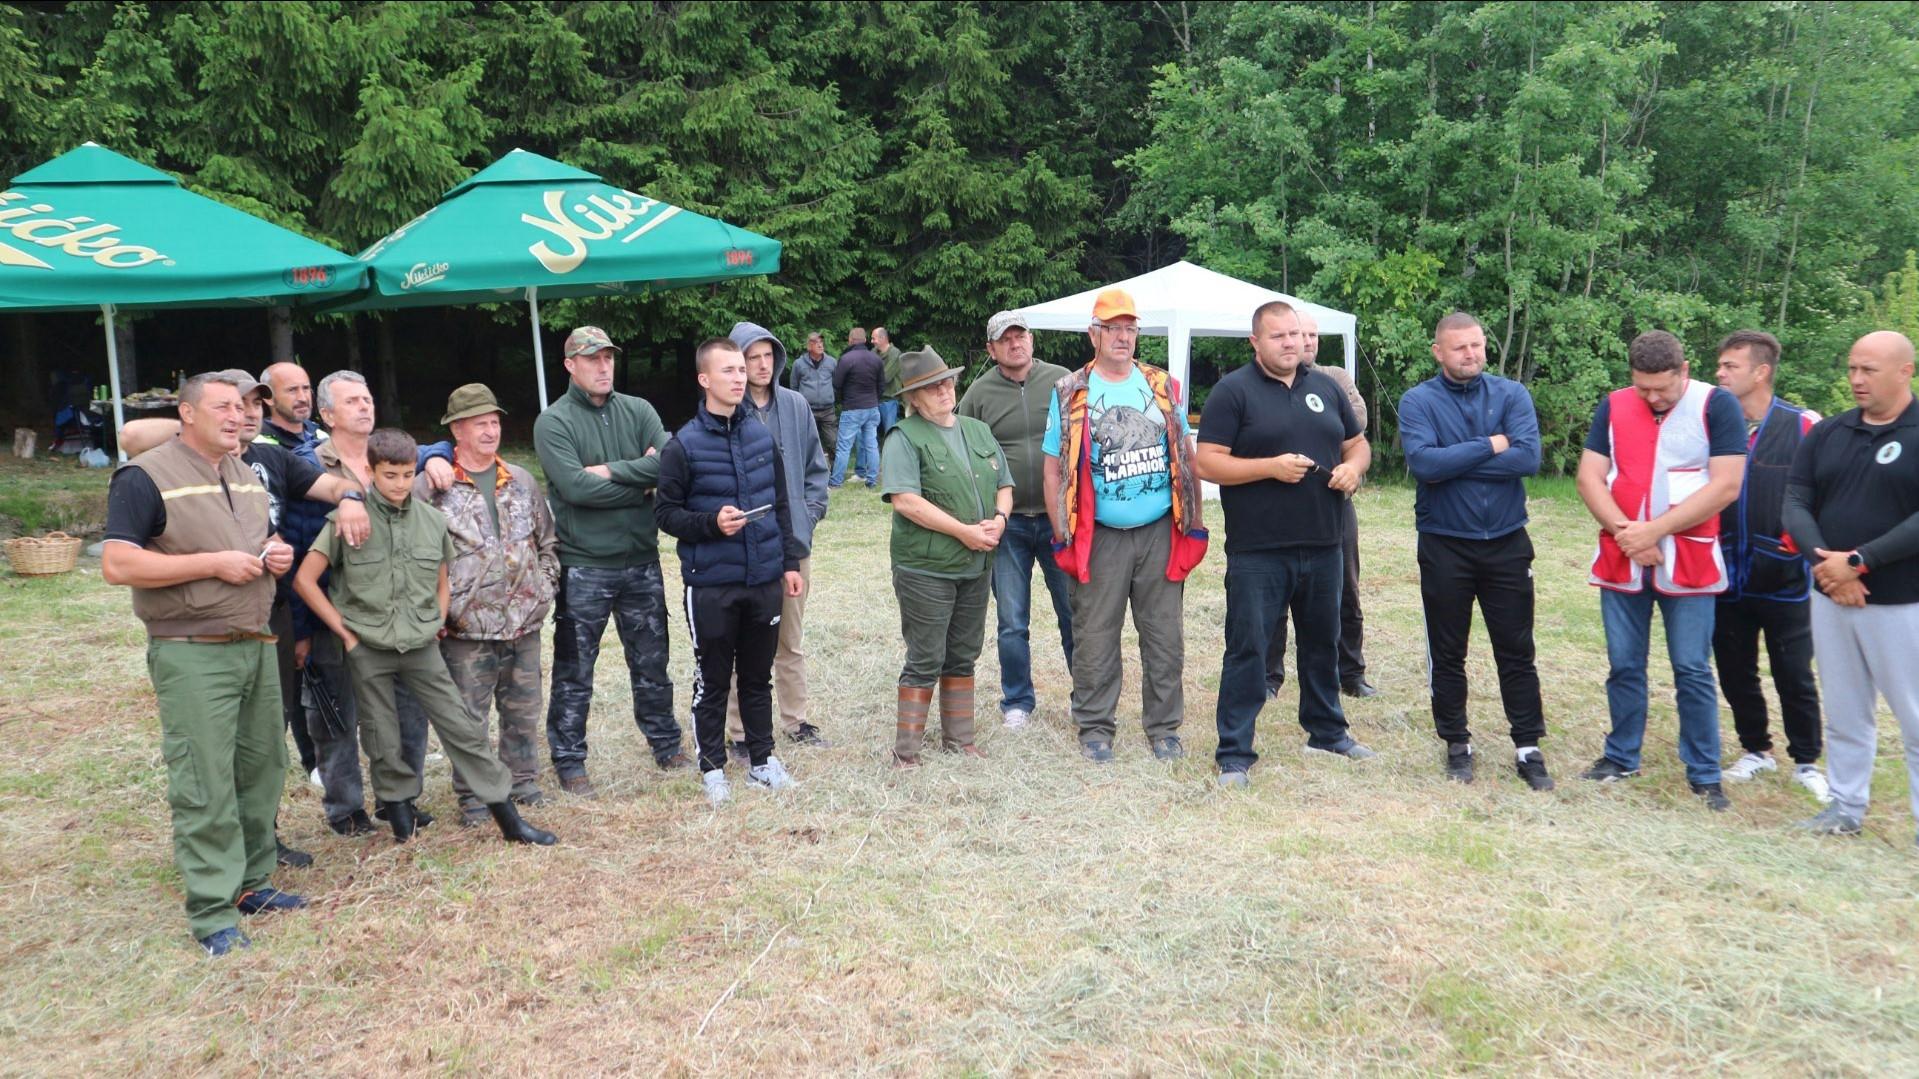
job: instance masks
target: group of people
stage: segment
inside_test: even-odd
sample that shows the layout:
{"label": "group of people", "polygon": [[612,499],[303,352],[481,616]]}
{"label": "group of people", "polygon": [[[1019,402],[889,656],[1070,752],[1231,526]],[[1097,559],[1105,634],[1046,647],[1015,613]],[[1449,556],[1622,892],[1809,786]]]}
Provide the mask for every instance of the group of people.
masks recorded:
{"label": "group of people", "polygon": [[[891,507],[890,562],[903,639],[892,761],[920,765],[937,692],[941,749],[978,757],[974,674],[990,595],[996,609],[1002,727],[1027,727],[1038,708],[1029,629],[1035,564],[1055,611],[1081,754],[1095,764],[1114,760],[1127,610],[1139,636],[1144,736],[1156,759],[1184,757],[1184,581],[1209,551],[1202,484],[1216,484],[1225,518],[1226,604],[1215,757],[1221,787],[1248,786],[1259,712],[1283,682],[1289,632],[1306,751],[1357,761],[1376,755],[1352,734],[1340,698],[1374,695],[1364,667],[1353,495],[1372,463],[1361,399],[1346,372],[1320,366],[1310,312],[1276,301],[1250,314],[1252,361],[1219,380],[1192,431],[1178,380],[1137,358],[1138,310],[1125,291],[1106,290],[1089,313],[1090,362],[1074,371],[1034,359],[1031,331],[1014,311],[987,320],[988,370],[959,395],[960,370],[929,347],[898,353],[882,329],[827,357],[818,333],[794,359],[776,335],[748,321],[698,345],[695,415],[670,435],[651,403],[612,390],[619,348],[596,327],[575,329],[563,350],[570,384],[533,427],[546,489],[500,453],[502,407],[483,384],[456,388],[440,421],[452,438],[429,446],[377,423],[365,379],[342,370],[313,383],[298,365],[194,375],[180,389],[180,420],[130,423],[121,438],[134,457],[111,483],[104,576],[133,588],[158,703],[176,852],[191,929],[210,955],[247,945],[239,917],[305,905],[269,881],[276,864],[311,864],[276,838],[289,726],[334,832],[411,838],[434,819],[418,805],[430,726],[450,761],[462,825],[494,823],[509,842],[553,844],[517,810],[541,804],[538,716],[561,790],[591,798],[586,722],[601,639],[613,620],[629,667],[635,719],[660,769],[697,768],[712,805],[730,800],[729,762],[755,787],[783,791],[795,781],[776,753],[775,722],[793,747],[828,744],[809,714],[803,629],[816,530],[849,466]],[[1647,713],[1646,656],[1652,610],[1665,620],[1688,782],[1712,809],[1727,807],[1722,782],[1776,769],[1756,657],[1764,635],[1798,781],[1827,806],[1805,826],[1826,833],[1857,833],[1867,803],[1878,693],[1890,700],[1910,747],[1919,747],[1919,682],[1897,664],[1901,638],[1919,629],[1919,456],[1911,342],[1879,332],[1854,345],[1848,373],[1860,407],[1823,423],[1772,393],[1780,346],[1768,334],[1741,330],[1720,345],[1717,387],[1693,379],[1678,340],[1654,330],[1631,342],[1632,383],[1600,401],[1579,470],[1579,491],[1600,528],[1592,568],[1608,642],[1611,731],[1585,778],[1611,783],[1637,774]],[[1517,777],[1536,791],[1554,786],[1539,746],[1546,730],[1533,644],[1533,562],[1523,481],[1540,467],[1539,426],[1525,386],[1486,371],[1486,334],[1471,314],[1452,313],[1434,328],[1435,373],[1400,400],[1400,435],[1413,479],[1431,706],[1445,776],[1476,780],[1464,665],[1474,603],[1489,629]],[[674,712],[659,534],[675,538],[694,667],[692,754]],[[1721,777],[1714,654],[1745,755]],[[552,613],[552,690],[543,703],[541,633]],[[1822,684],[1831,780],[1820,774]],[[1908,748],[1917,815],[1919,748]],[[376,806],[367,816],[363,755]]]}

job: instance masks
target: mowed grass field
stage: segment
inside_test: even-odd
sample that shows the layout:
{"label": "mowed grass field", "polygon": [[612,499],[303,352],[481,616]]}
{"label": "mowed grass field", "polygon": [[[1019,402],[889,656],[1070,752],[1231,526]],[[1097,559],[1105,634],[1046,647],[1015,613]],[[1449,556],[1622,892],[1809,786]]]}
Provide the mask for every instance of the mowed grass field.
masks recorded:
{"label": "mowed grass field", "polygon": [[[155,715],[127,592],[101,583],[96,562],[60,579],[0,579],[0,1074],[235,1074],[1402,1073],[1911,1075],[1919,1072],[1919,872],[1896,732],[1888,716],[1866,837],[1817,841],[1788,828],[1816,807],[1780,774],[1731,789],[1733,812],[1711,815],[1688,794],[1674,754],[1670,676],[1656,657],[1645,776],[1604,790],[1576,779],[1603,739],[1605,659],[1596,598],[1584,581],[1591,527],[1563,485],[1534,503],[1539,647],[1558,792],[1535,795],[1513,777],[1483,635],[1472,664],[1482,779],[1470,789],[1444,782],[1426,703],[1410,490],[1385,485],[1360,493],[1369,660],[1381,697],[1347,706],[1355,731],[1383,755],[1363,764],[1303,756],[1292,686],[1264,712],[1251,792],[1218,792],[1211,760],[1226,561],[1217,547],[1186,590],[1187,761],[1154,762],[1138,729],[1137,659],[1129,637],[1118,763],[1099,769],[1079,759],[1066,715],[1069,681],[1045,603],[1035,608],[1039,722],[1019,734],[999,729],[991,640],[980,662],[983,762],[929,753],[926,767],[902,775],[886,764],[900,647],[887,567],[885,510],[871,492],[849,485],[819,532],[808,626],[814,716],[836,747],[782,750],[801,786],[780,797],[743,788],[723,812],[706,807],[696,775],[657,772],[632,724],[625,668],[609,631],[590,728],[597,801],[556,798],[530,816],[563,837],[556,850],[509,849],[490,832],[459,830],[444,764],[433,765],[423,801],[442,821],[407,846],[326,832],[316,791],[290,772],[281,832],[318,861],[276,881],[313,898],[309,911],[248,921],[252,950],[210,963],[187,937],[171,856]],[[690,651],[675,615],[673,665],[683,723],[691,688]]]}

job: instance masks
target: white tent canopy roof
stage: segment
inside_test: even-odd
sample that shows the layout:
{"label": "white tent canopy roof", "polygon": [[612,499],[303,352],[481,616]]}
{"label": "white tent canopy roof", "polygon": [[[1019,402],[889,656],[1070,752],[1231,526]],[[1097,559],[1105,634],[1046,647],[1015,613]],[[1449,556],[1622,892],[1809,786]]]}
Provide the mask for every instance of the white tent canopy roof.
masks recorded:
{"label": "white tent canopy roof", "polygon": [[1189,336],[1250,336],[1252,311],[1263,304],[1278,299],[1312,314],[1322,335],[1336,335],[1351,340],[1356,332],[1356,315],[1311,303],[1186,262],[1181,261],[1136,277],[1020,309],[1030,330],[1085,331],[1089,325],[1095,297],[1107,288],[1123,288],[1132,295],[1139,310],[1141,332],[1156,335],[1173,335],[1179,329]]}

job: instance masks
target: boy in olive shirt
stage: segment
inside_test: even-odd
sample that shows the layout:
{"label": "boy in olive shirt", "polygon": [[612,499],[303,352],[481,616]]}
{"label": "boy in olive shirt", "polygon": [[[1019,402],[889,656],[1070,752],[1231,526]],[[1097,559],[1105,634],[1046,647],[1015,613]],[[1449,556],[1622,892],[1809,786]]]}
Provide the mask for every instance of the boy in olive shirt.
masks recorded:
{"label": "boy in olive shirt", "polygon": [[[411,499],[417,448],[413,438],[398,429],[380,429],[368,435],[367,458],[377,496],[368,500],[370,532],[359,549],[346,547],[330,519],[313,542],[296,578],[295,589],[314,615],[341,639],[359,707],[360,738],[369,759],[372,783],[397,841],[405,842],[416,829],[415,803],[423,780],[403,759],[394,697],[396,680],[403,680],[428,717],[446,753],[485,804],[508,841],[551,846],[556,837],[523,821],[509,799],[511,776],[491,751],[486,724],[468,713],[435,644],[443,633],[449,598],[447,565],[453,554],[444,516],[431,506]],[[318,581],[333,566],[329,590],[321,590]]]}

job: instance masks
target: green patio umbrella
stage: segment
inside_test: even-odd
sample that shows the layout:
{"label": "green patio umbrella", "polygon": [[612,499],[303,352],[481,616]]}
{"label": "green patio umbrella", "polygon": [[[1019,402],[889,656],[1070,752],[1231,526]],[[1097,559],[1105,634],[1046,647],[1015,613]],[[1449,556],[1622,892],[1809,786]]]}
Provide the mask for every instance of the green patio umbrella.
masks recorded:
{"label": "green patio umbrella", "polygon": [[101,310],[104,318],[116,433],[124,422],[113,316],[121,308],[272,306],[296,299],[357,292],[364,288],[365,268],[350,257],[271,223],[187,190],[172,176],[90,142],[17,176],[0,196],[0,310],[35,311]]}
{"label": "green patio umbrella", "polygon": [[611,295],[634,295],[777,272],[782,246],[775,240],[601,181],[599,175],[517,148],[452,189],[433,207],[358,255],[371,271],[370,293],[329,309],[361,310],[526,300],[529,305],[541,409],[548,403],[538,312],[539,299]]}

